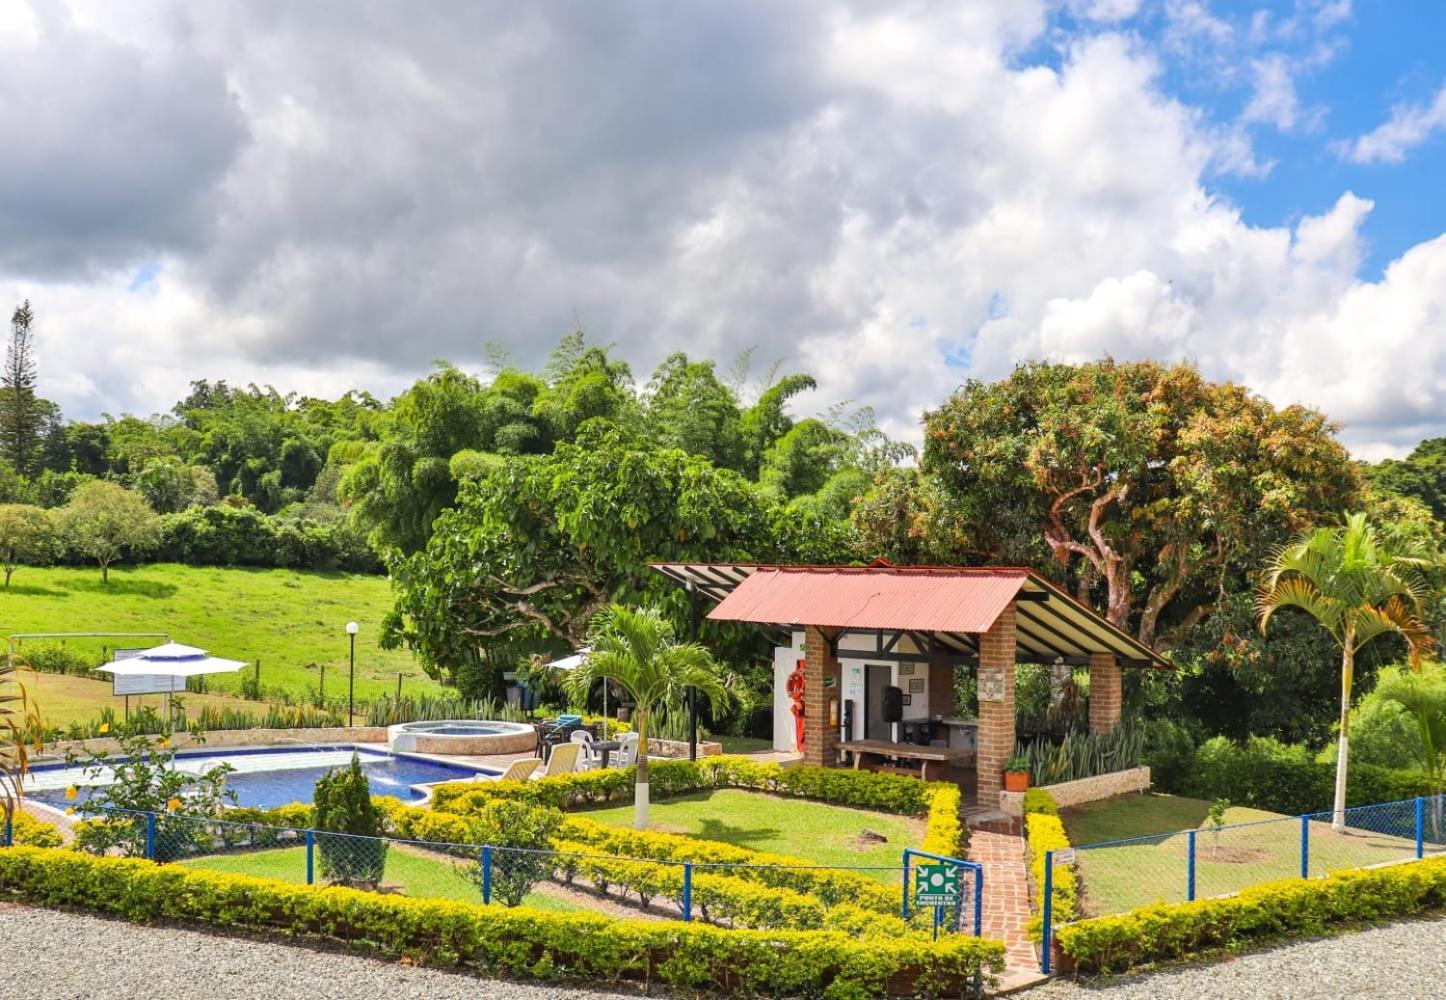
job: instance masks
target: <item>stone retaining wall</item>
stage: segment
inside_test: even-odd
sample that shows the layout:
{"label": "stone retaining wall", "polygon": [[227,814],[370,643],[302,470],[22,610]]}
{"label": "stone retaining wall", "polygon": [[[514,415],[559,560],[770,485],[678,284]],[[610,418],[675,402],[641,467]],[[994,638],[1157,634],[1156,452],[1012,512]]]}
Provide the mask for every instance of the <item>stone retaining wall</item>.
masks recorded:
{"label": "stone retaining wall", "polygon": [[[1051,794],[1058,806],[1062,808],[1133,792],[1147,791],[1150,787],[1150,769],[1146,765],[1121,771],[1042,787]],[[1011,816],[1021,816],[1023,811],[1023,793],[1006,792],[1001,795],[1000,808]]]}
{"label": "stone retaining wall", "polygon": [[[332,728],[269,729],[248,729],[208,731],[203,742],[196,741],[189,732],[178,732],[172,735],[172,744],[179,749],[202,747],[211,748],[367,743],[385,744],[387,740],[387,727],[336,727]],[[92,750],[104,753],[115,753],[121,750],[120,742],[112,737],[75,741],[63,741],[46,745],[44,758],[63,758],[68,750]]]}
{"label": "stone retaining wall", "polygon": [[[649,737],[649,758],[685,759],[689,758],[689,742],[683,741],[657,739]],[[698,757],[716,756],[722,754],[722,744],[717,742],[699,740],[697,744]]]}

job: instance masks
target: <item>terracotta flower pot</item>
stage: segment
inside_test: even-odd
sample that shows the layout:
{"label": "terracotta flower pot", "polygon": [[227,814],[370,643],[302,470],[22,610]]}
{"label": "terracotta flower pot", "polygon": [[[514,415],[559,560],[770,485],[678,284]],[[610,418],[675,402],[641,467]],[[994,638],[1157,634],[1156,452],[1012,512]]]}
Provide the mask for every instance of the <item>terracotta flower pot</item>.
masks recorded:
{"label": "terracotta flower pot", "polygon": [[1004,787],[1007,792],[1023,792],[1029,790],[1030,772],[1024,772],[1004,772]]}

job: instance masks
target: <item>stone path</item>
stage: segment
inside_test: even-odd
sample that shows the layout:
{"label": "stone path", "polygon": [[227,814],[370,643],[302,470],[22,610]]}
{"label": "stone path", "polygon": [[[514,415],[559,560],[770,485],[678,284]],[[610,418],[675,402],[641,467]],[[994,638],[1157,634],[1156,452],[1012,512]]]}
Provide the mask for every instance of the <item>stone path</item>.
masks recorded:
{"label": "stone path", "polygon": [[968,856],[984,866],[984,897],[982,909],[982,936],[1005,941],[1006,946],[1008,973],[1003,984],[1005,988],[1017,987],[1038,977],[1038,958],[1025,928],[1032,917],[1024,847],[1019,820],[1008,818],[983,821],[970,826]]}

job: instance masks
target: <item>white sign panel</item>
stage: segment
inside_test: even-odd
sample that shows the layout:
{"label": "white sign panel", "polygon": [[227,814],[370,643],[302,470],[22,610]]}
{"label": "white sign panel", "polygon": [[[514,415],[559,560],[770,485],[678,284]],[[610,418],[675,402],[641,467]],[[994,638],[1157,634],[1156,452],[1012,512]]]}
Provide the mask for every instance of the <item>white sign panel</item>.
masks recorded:
{"label": "white sign panel", "polygon": [[[185,679],[169,675],[139,674],[137,675],[112,675],[113,685],[113,696],[133,696],[179,692],[185,692]],[[146,652],[145,647],[135,649],[118,649],[114,651],[113,661],[118,662],[134,658]]]}

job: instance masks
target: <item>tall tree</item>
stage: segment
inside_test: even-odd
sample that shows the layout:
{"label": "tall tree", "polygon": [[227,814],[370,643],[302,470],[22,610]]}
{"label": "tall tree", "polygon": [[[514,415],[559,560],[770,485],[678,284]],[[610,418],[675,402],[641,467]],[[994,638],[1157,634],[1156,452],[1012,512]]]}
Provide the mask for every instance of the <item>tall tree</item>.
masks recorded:
{"label": "tall tree", "polygon": [[1432,637],[1421,619],[1425,594],[1422,573],[1431,564],[1431,555],[1406,539],[1379,535],[1363,512],[1349,515],[1344,526],[1321,528],[1301,535],[1278,551],[1262,577],[1258,604],[1260,629],[1265,631],[1275,613],[1286,606],[1301,609],[1317,620],[1341,649],[1340,700],[1337,771],[1334,794],[1334,828],[1343,830],[1348,760],[1348,738],[1355,658],[1361,648],[1381,635],[1396,634],[1406,641],[1413,670],[1419,668],[1421,655],[1432,647]]}
{"label": "tall tree", "polygon": [[4,456],[20,474],[29,475],[35,473],[40,457],[45,411],[36,394],[37,372],[33,352],[32,327],[34,316],[30,304],[27,300],[16,308],[12,316],[10,337],[7,346],[4,370],[0,377],[0,441]]}
{"label": "tall tree", "polygon": [[8,590],[14,570],[21,565],[34,565],[49,561],[56,552],[56,529],[50,514],[42,508],[26,504],[2,504],[0,508],[0,566],[4,571],[4,585]]}
{"label": "tall tree", "polygon": [[1108,360],[1081,365],[1030,363],[996,384],[969,382],[937,410],[926,414],[924,469],[938,479],[953,505],[950,517],[972,526],[968,547],[999,561],[1038,565],[1087,600],[1101,599],[1110,621],[1159,647],[1212,611],[1231,587],[1244,583],[1274,545],[1358,499],[1358,473],[1322,415],[1302,407],[1278,409],[1236,385],[1210,383],[1190,366],[1165,367],[1152,362],[1120,363]]}
{"label": "tall tree", "polygon": [[109,481],[91,481],[78,486],[58,515],[61,532],[72,548],[97,562],[102,571],[102,583],[108,583],[108,567],[125,554],[136,555],[155,549],[161,538],[161,521],[142,496]]}
{"label": "tall tree", "polygon": [[1365,469],[1366,476],[1372,484],[1402,495],[1417,499],[1430,508],[1435,518],[1446,522],[1446,436],[1421,441],[1405,460],[1387,459]]}
{"label": "tall tree", "polygon": [[648,736],[650,715],[658,709],[682,705],[687,687],[695,688],[715,705],[725,704],[730,697],[707,650],[698,643],[677,641],[671,622],[656,608],[632,609],[615,603],[601,610],[592,623],[589,640],[593,648],[568,680],[573,696],[582,701],[597,681],[607,679],[626,690],[635,702],[633,729],[638,735],[638,760],[635,775],[635,829],[647,828],[649,811]]}

